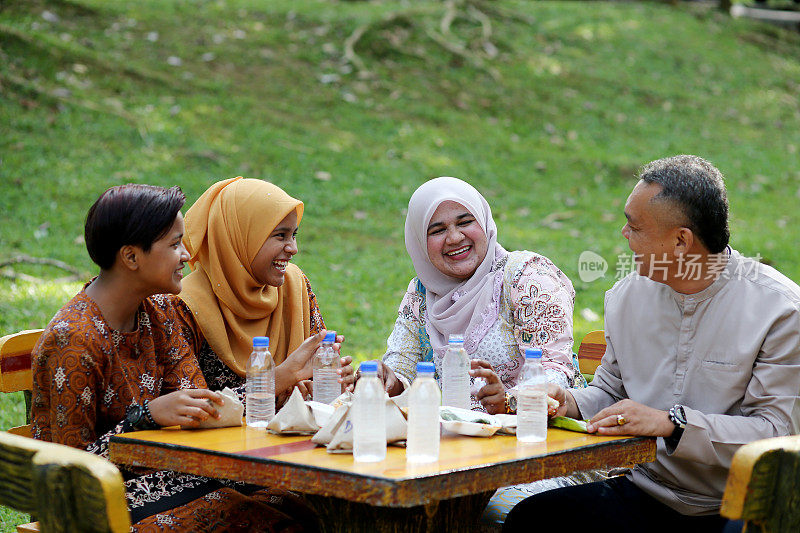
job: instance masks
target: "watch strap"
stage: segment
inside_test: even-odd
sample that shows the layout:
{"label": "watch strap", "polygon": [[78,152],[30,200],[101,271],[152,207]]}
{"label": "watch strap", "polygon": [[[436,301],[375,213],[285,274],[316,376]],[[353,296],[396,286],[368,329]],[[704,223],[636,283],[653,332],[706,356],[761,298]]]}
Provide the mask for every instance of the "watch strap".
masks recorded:
{"label": "watch strap", "polygon": [[127,408],[125,420],[127,421],[134,430],[148,430],[160,428],[153,420],[151,424],[152,416],[148,420],[149,408],[138,404],[132,404]]}

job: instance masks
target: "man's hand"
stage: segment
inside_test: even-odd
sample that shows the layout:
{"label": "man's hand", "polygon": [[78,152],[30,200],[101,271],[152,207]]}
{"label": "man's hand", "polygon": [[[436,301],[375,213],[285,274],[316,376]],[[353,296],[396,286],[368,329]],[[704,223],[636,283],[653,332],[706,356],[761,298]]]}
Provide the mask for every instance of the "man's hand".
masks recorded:
{"label": "man's hand", "polygon": [[586,429],[591,433],[595,432],[601,435],[621,435],[654,436],[668,437],[673,433],[675,426],[670,420],[667,412],[652,408],[629,399],[625,399],[606,408],[597,413],[589,422]]}
{"label": "man's hand", "polygon": [[493,414],[505,413],[505,389],[500,379],[493,369],[490,363],[484,360],[474,359],[470,361],[471,369],[468,374],[474,378],[483,378],[487,383],[478,392],[476,396],[488,413]]}
{"label": "man's hand", "polygon": [[149,407],[153,420],[161,426],[170,426],[179,425],[192,428],[210,417],[218,419],[220,415],[213,404],[224,405],[224,398],[220,395],[207,389],[181,389],[149,401]]}

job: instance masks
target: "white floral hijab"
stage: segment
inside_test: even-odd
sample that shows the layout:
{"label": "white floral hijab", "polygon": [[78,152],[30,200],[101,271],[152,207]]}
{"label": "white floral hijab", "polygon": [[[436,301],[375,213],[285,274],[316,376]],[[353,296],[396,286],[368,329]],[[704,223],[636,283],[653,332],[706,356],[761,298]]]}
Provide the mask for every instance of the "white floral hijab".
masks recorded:
{"label": "white floral hijab", "polygon": [[[503,270],[493,268],[496,264],[507,256],[507,252],[497,243],[497,229],[487,201],[474,187],[459,179],[451,177],[439,177],[425,183],[416,190],[410,199],[405,225],[405,244],[418,278],[426,289],[427,316],[426,327],[433,349],[440,353],[445,350],[450,334],[463,334],[465,339],[465,347],[468,353],[473,353],[483,337],[497,319],[499,311],[499,299],[502,288]],[[441,203],[452,200],[464,206],[474,217],[487,236],[487,251],[484,259],[470,278],[462,280],[447,275],[438,270],[429,259],[427,245],[427,228],[433,214]]]}

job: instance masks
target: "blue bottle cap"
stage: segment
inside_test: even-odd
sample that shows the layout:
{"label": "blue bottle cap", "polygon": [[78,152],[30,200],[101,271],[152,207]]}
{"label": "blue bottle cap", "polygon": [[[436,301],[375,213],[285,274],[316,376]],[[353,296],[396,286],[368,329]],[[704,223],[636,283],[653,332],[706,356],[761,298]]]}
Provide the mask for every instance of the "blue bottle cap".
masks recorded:
{"label": "blue bottle cap", "polygon": [[448,339],[448,343],[451,344],[463,344],[464,340],[464,339],[463,335],[459,334],[450,334]]}
{"label": "blue bottle cap", "polygon": [[254,337],[253,340],[253,347],[268,347],[269,345],[269,337],[263,336],[259,337]]}
{"label": "blue bottle cap", "polygon": [[525,355],[526,359],[527,359],[531,358],[538,359],[542,357],[542,351],[541,349],[537,349],[527,348],[525,351]]}
{"label": "blue bottle cap", "polygon": [[431,362],[417,362],[417,373],[432,374],[435,370],[435,365]]}
{"label": "blue bottle cap", "polygon": [[377,372],[377,369],[378,365],[377,361],[367,361],[360,364],[360,371],[363,372]]}
{"label": "blue bottle cap", "polygon": [[334,343],[336,339],[336,332],[334,331],[327,331],[325,335],[322,342],[329,343]]}

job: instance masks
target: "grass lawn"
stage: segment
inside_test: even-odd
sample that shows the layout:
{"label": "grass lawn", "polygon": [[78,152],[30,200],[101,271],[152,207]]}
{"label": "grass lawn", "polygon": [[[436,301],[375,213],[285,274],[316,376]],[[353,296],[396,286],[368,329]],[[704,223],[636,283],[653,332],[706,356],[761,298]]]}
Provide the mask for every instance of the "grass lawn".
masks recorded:
{"label": "grass lawn", "polygon": [[[444,174],[467,179],[488,197],[499,226],[499,241],[508,249],[531,249],[550,257],[575,282],[575,338],[602,326],[603,295],[616,279],[619,255],[625,253],[622,208],[638,167],[649,160],[679,153],[696,153],[714,162],[727,177],[732,216],[732,245],[744,254],[760,256],[796,281],[800,280],[797,203],[800,192],[800,42],[798,35],[744,20],[735,20],[694,4],[502,1],[477,3],[486,16],[456,16],[447,32],[444,3],[433,1],[338,2],[325,0],[59,1],[30,0],[0,7],[0,263],[19,254],[61,260],[89,276],[94,270],[82,243],[83,219],[89,206],[106,187],[129,182],[182,186],[191,204],[213,181],[237,175],[269,179],[306,203],[297,262],[310,277],[328,326],[347,335],[346,350],[359,360],[381,355],[412,270],[403,245],[404,212],[411,192],[426,179]],[[47,266],[11,265],[0,270],[0,333],[44,326],[55,311],[80,288],[80,283],[59,281],[65,272]],[[578,277],[578,256],[589,249],[609,262],[605,278],[584,283]],[[1,398],[0,430],[22,422],[20,398]],[[4,531],[23,518],[11,513]]]}

